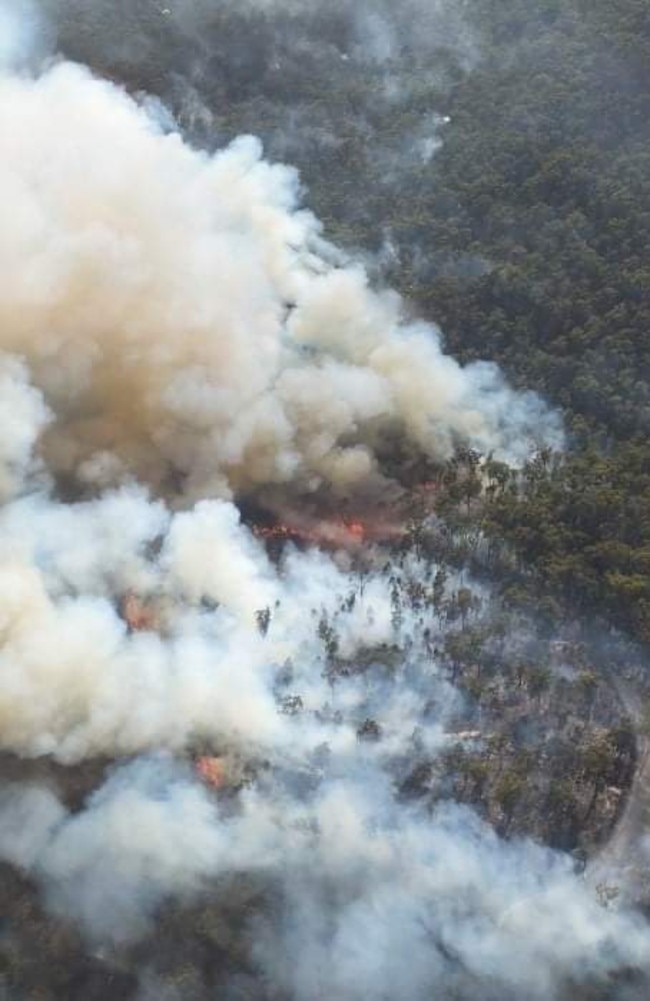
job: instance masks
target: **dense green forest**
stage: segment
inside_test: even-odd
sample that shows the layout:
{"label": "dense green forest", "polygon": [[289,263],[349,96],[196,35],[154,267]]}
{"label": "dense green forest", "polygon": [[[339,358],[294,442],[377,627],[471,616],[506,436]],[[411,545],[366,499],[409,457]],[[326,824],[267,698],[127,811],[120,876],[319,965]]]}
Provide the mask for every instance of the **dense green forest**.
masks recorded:
{"label": "dense green forest", "polygon": [[568,13],[560,3],[491,5],[489,57],[457,90],[450,104],[463,127],[451,134],[434,167],[439,180],[434,195],[454,206],[444,231],[434,237],[439,248],[489,261],[483,275],[446,275],[414,294],[440,322],[453,348],[469,358],[487,351],[513,376],[538,388],[565,410],[572,451],[563,462],[535,463],[519,484],[489,504],[488,529],[513,543],[560,608],[599,612],[643,641],[650,639],[648,548],[650,540],[650,449],[647,443],[650,363],[648,336],[649,300],[647,250],[650,227],[649,63],[650,13],[643,3],[580,4]]}
{"label": "dense green forest", "polygon": [[[558,2],[478,3],[472,10],[481,56],[476,66],[441,95],[441,107],[451,120],[443,131],[444,143],[431,164],[418,164],[394,186],[378,190],[367,218],[380,219],[398,249],[389,277],[425,316],[439,323],[450,348],[465,359],[488,357],[498,361],[519,385],[537,388],[564,411],[571,450],[565,459],[535,463],[488,503],[484,525],[494,538],[514,545],[534,575],[519,574],[519,599],[538,601],[540,590],[546,593],[558,618],[575,612],[599,614],[644,642],[650,640],[650,448],[647,437],[650,414],[650,274],[646,257],[650,238],[650,12],[643,3],[625,2],[566,5]],[[314,196],[329,217],[348,219],[346,203],[337,205],[325,183],[315,185]],[[374,234],[361,221],[358,240],[369,245]],[[361,148],[348,154],[356,177]]]}
{"label": "dense green forest", "polygon": [[[540,589],[548,595],[558,618],[575,612],[599,614],[644,642],[650,640],[650,446],[647,439],[650,416],[650,273],[646,256],[650,240],[650,12],[642,2],[615,3],[487,2],[474,5],[471,12],[480,53],[477,64],[454,83],[442,81],[438,105],[452,120],[442,129],[443,145],[430,164],[415,164],[392,185],[377,181],[357,231],[349,234],[349,208],[318,175],[311,193],[326,217],[342,223],[341,235],[371,246],[378,218],[398,249],[388,277],[424,315],[440,324],[450,349],[466,360],[486,356],[499,362],[519,385],[536,388],[563,410],[569,435],[569,454],[562,460],[536,462],[487,505],[484,527],[497,539],[514,545],[535,576],[520,575],[520,599],[538,601]],[[372,177],[372,155],[361,144],[348,150],[343,168],[353,180],[359,176],[359,161]],[[383,126],[405,133],[419,97],[407,99],[401,123],[390,118]]]}

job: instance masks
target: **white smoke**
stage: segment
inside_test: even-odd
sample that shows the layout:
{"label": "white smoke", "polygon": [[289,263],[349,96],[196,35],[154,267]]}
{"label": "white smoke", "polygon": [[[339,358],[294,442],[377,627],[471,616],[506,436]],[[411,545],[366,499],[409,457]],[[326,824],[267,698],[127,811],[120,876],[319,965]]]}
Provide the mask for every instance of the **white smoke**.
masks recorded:
{"label": "white smoke", "polygon": [[399,819],[386,788],[364,779],[332,780],[304,802],[286,796],[278,786],[245,794],[237,815],[222,815],[211,797],[166,759],[144,759],[117,771],[80,814],[68,814],[51,793],[37,787],[7,790],[0,804],[0,855],[42,880],[52,908],[81,922],[94,941],[117,943],[146,932],[161,903],[172,896],[183,900],[226,889],[222,879],[246,872],[280,884],[281,906],[255,925],[254,955],[273,984],[297,998],[387,999],[396,996],[413,1001],[435,994],[440,997],[551,998],[565,978],[604,975],[621,964],[646,969],[650,958],[648,931],[633,917],[602,910],[560,857],[529,843],[504,844],[466,809],[447,805],[428,818],[404,809]]}
{"label": "white smoke", "polygon": [[36,472],[36,464],[34,460],[34,447],[49,420],[49,413],[40,394],[28,382],[25,366],[16,358],[4,356],[0,363],[0,425],[2,429],[2,437],[0,441],[0,501],[5,502],[20,492],[27,477]]}
{"label": "white smoke", "polygon": [[[239,492],[280,483],[305,489],[363,484],[377,472],[382,435],[396,427],[426,456],[444,460],[459,442],[520,458],[534,439],[559,443],[558,421],[536,397],[509,390],[494,365],[460,366],[443,351],[435,328],[402,322],[397,297],[372,292],[362,268],[340,266],[313,216],[300,209],[295,172],[263,161],[257,141],[246,137],[212,158],[189,147],[114,86],[64,62],[34,78],[5,74],[0,80],[0,411],[0,747],[21,755],[76,763],[102,755],[119,764],[78,813],[66,808],[51,788],[6,787],[0,798],[0,856],[41,882],[53,910],[77,921],[92,942],[118,944],[146,933],[168,899],[192,900],[239,873],[260,874],[275,890],[275,909],[258,917],[252,948],[266,978],[298,1000],[471,996],[472,983],[494,985],[494,996],[548,998],[572,974],[608,973],[624,964],[647,969],[650,937],[633,916],[601,910],[560,858],[528,843],[505,845],[468,811],[449,806],[429,817],[396,804],[392,788],[394,760],[410,755],[414,732],[431,757],[445,746],[444,719],[459,698],[420,646],[415,615],[398,628],[392,619],[390,578],[373,568],[362,579],[341,559],[294,551],[277,567],[243,524],[232,500]],[[200,784],[186,760],[203,743],[257,775],[229,810]],[[402,644],[395,678],[363,674],[335,687],[328,678],[323,641],[332,622],[338,653],[351,661],[369,646]],[[128,629],[119,602],[134,594],[150,617],[141,631]],[[380,711],[384,738],[376,743],[357,740],[359,725]],[[434,721],[423,712],[424,691],[441,707]],[[267,612],[268,630],[258,628],[258,612]]]}
{"label": "white smoke", "polygon": [[[37,494],[5,505],[0,526],[0,547],[12,554],[0,580],[2,642],[0,712],[3,746],[27,755],[52,754],[66,761],[155,751],[118,768],[80,811],[70,814],[51,790],[36,786],[7,788],[0,799],[0,856],[38,879],[54,912],[76,920],[94,944],[118,946],[150,932],[161,905],[231,892],[228,881],[242,873],[273,888],[273,905],[256,916],[251,948],[266,977],[296,998],[425,998],[435,989],[441,997],[522,997],[551,999],[568,978],[604,975],[625,965],[645,970],[650,962],[650,937],[638,918],[599,907],[589,886],[575,878],[566,859],[526,842],[505,844],[467,809],[440,805],[432,815],[395,802],[391,774],[395,760],[409,758],[414,731],[430,759],[446,746],[445,719],[458,699],[419,645],[416,616],[405,608],[404,636],[416,637],[391,681],[372,671],[332,688],[322,674],[326,662],[315,631],[319,616],[334,622],[341,656],[351,660],[368,645],[400,642],[391,618],[390,582],[381,570],[359,577],[319,552],[294,553],[277,569],[243,527],[232,504],[216,500],[175,515],[134,488],[75,505],[58,505]],[[215,799],[177,756],[198,739],[239,758],[267,763],[232,811]],[[127,634],[112,597],[134,582],[159,613],[156,631]],[[357,726],[371,715],[382,719],[382,741],[359,743]],[[268,633],[262,637],[252,614],[263,601],[272,612]],[[278,694],[299,694],[302,710],[296,715],[282,713]],[[440,707],[433,721],[423,710],[425,691]]]}
{"label": "white smoke", "polygon": [[167,135],[123,93],[77,66],[61,64],[33,80],[6,76],[0,82],[0,127],[2,134],[0,229],[0,348],[23,357],[54,418],[40,449],[52,472],[102,487],[136,476],[160,491],[179,481],[187,499],[231,493],[270,482],[351,484],[368,476],[375,464],[372,442],[388,426],[399,426],[428,456],[448,458],[457,440],[521,457],[534,437],[559,442],[557,419],[534,397],[512,393],[493,366],[462,367],[442,352],[436,329],[401,324],[397,298],[371,293],[362,269],[329,266],[315,218],[297,208],[298,184],[292,170],[263,162],[257,141],[244,138],[213,158],[188,148],[176,134]]}

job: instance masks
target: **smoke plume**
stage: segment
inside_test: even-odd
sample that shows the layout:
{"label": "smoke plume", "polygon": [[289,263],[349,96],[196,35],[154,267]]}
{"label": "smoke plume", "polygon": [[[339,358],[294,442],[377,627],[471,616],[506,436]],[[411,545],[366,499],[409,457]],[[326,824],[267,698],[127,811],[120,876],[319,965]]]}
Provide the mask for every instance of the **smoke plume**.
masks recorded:
{"label": "smoke plume", "polygon": [[[280,485],[289,493],[366,491],[393,475],[380,459],[387,435],[398,436],[426,460],[443,461],[461,444],[519,461],[535,443],[560,444],[559,421],[536,396],[512,391],[493,364],[460,365],[443,351],[439,330],[405,319],[397,296],[371,289],[366,274],[326,243],[317,219],[302,207],[295,171],[265,162],[258,141],[246,136],[212,156],[188,145],[154,104],[142,104],[81,66],[54,60],[37,73],[17,71],[13,41],[0,80],[0,499],[0,741],[3,751],[75,765],[105,760],[105,779],[79,808],[48,784],[4,784],[0,798],[0,856],[41,887],[49,910],[80,928],[89,948],[119,951],[156,932],[156,918],[170,901],[189,907],[208,897],[228,901],[240,876],[254,884],[263,903],[241,923],[239,947],[247,952],[249,997],[311,999],[551,998],[572,983],[650,964],[650,936],[635,914],[601,909],[565,859],[529,842],[504,843],[468,809],[448,804],[429,812],[397,802],[394,780],[417,744],[432,759],[446,746],[445,723],[460,698],[425,649],[414,613],[395,623],[389,574],[378,559],[361,575],[346,554],[290,551],[276,563],[241,520],[238,499]],[[398,672],[389,679],[380,664],[335,686],[327,671],[327,643],[347,662],[372,647],[399,649]],[[191,759],[202,752],[223,757],[233,794],[218,794],[198,778]],[[365,720],[381,717],[382,741],[359,739]],[[223,996],[242,996],[234,978]]]}
{"label": "smoke plume", "polygon": [[176,133],[165,134],[157,122],[115,86],[98,80],[81,67],[60,63],[36,78],[5,76],[0,84],[0,126],[3,130],[0,319],[0,348],[23,359],[53,418],[39,449],[54,478],[70,478],[97,489],[135,479],[164,494],[175,483],[188,502],[204,496],[230,496],[266,483],[299,482],[311,489],[322,482],[347,487],[374,473],[374,441],[395,426],[428,456],[446,459],[457,441],[521,457],[533,439],[558,441],[557,422],[533,395],[513,394],[492,365],[461,366],[443,353],[436,329],[402,322],[397,298],[372,292],[361,268],[336,266],[312,215],[298,207],[298,182],[293,170],[264,162],[257,141],[245,137],[212,158],[188,147]]}

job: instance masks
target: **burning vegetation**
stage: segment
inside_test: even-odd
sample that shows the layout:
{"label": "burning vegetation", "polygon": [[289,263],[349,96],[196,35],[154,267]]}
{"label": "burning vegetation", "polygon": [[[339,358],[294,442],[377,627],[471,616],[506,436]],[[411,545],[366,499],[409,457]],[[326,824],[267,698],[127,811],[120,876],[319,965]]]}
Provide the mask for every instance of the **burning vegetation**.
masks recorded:
{"label": "burning vegetation", "polygon": [[120,612],[129,629],[135,632],[148,631],[156,631],[160,626],[159,617],[151,604],[146,602],[130,591],[122,599],[120,603]]}
{"label": "burning vegetation", "polygon": [[[0,895],[5,923],[0,942],[0,995],[20,999],[343,1001],[521,1001],[565,1001],[619,982],[632,991],[650,977],[650,938],[633,877],[589,882],[603,846],[630,818],[642,748],[620,675],[633,686],[637,654],[568,617],[558,626],[541,600],[532,614],[519,599],[527,572],[513,548],[494,540],[495,513],[550,477],[563,436],[559,417],[538,396],[511,388],[495,365],[451,358],[436,327],[414,319],[396,297],[325,241],[291,168],[268,162],[250,136],[210,154],[180,136],[158,106],[129,94],[77,64],[22,52],[28,30],[0,4],[0,143],[0,252],[0,668]],[[364,8],[248,0],[237,9],[219,0],[208,4],[238,86],[246,90],[269,40],[311,28],[286,64],[278,57],[266,67],[269,87],[299,63],[380,74],[382,100],[398,101],[381,18],[367,20],[372,56],[358,55]],[[206,4],[171,3],[163,10],[136,0],[119,11],[156,62],[170,38],[193,38],[191,66],[205,43],[193,20]],[[170,73],[195,113],[197,79]],[[433,137],[419,136],[416,157],[422,179]],[[319,114],[310,69],[309,116]],[[83,23],[86,0],[72,2]]]}
{"label": "burning vegetation", "polygon": [[284,524],[279,523],[265,526],[254,525],[252,529],[254,536],[264,540],[292,541],[299,544],[327,549],[356,549],[372,543],[386,543],[400,539],[406,532],[405,526],[397,524],[357,518],[349,519],[314,519],[307,522],[297,517],[294,521]]}
{"label": "burning vegetation", "polygon": [[217,791],[223,789],[228,780],[227,775],[227,768],[224,759],[220,757],[208,756],[201,756],[196,759],[195,765],[197,773],[204,782]]}

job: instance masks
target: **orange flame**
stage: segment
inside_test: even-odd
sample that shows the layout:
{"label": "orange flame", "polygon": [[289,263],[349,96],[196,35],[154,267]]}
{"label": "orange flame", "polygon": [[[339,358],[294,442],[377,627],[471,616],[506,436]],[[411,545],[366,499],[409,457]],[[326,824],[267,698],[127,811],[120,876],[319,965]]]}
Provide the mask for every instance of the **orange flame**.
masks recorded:
{"label": "orange flame", "polygon": [[155,631],[158,625],[157,618],[153,610],[149,607],[132,592],[128,592],[124,597],[121,603],[121,612],[122,616],[131,630],[138,632],[145,631]]}
{"label": "orange flame", "polygon": [[252,530],[255,536],[262,539],[270,539],[291,540],[317,546],[337,546],[345,548],[357,546],[367,540],[381,541],[397,537],[400,533],[396,526],[377,525],[357,519],[339,519],[333,520],[323,519],[312,524],[286,524],[280,523],[270,526],[253,526]]}
{"label": "orange flame", "polygon": [[226,783],[226,769],[223,759],[218,757],[202,756],[197,759],[195,765],[196,771],[203,781],[215,789],[222,789]]}

